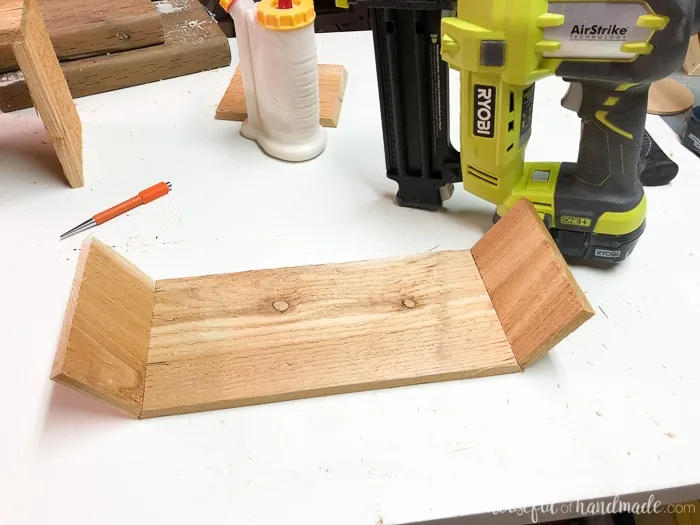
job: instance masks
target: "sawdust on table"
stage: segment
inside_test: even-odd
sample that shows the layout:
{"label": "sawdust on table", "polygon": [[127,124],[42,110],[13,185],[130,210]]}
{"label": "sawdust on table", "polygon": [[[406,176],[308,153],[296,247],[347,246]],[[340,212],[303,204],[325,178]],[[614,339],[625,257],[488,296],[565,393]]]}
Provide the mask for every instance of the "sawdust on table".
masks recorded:
{"label": "sawdust on table", "polygon": [[188,3],[187,0],[156,0],[154,3],[159,13],[164,14],[170,14],[182,11],[186,8]]}

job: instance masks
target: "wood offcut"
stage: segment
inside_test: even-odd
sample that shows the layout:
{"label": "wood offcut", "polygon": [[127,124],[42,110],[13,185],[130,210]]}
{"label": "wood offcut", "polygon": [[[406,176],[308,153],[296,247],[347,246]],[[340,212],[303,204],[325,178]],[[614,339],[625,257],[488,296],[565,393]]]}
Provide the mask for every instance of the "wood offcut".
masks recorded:
{"label": "wood offcut", "polygon": [[652,83],[649,90],[648,103],[647,111],[649,114],[667,116],[676,115],[685,112],[693,106],[695,101],[695,97],[690,89],[673,78],[668,77]]}
{"label": "wood offcut", "polygon": [[525,369],[594,314],[531,204],[523,199],[472,250],[435,252],[400,258],[262,270],[152,281],[95,238],[84,243],[51,379],[109,403],[136,417],[145,418],[368,390],[511,373]]}
{"label": "wood offcut", "polygon": [[52,46],[36,0],[0,0],[0,44],[9,44],[20,67],[27,90],[46,128],[67,180],[72,188],[84,186],[82,126],[67,84]]}
{"label": "wood offcut", "polygon": [[[164,44],[66,62],[61,65],[73,98],[77,98],[196,73],[230,65],[231,54],[228,40],[198,0],[162,0],[153,3],[159,6],[164,35]],[[8,112],[33,106],[24,78],[9,73],[5,80],[0,74],[0,111]]]}
{"label": "wood offcut", "polygon": [[[324,127],[334,128],[338,126],[347,80],[347,71],[342,65],[319,64],[318,68],[319,84],[320,124]],[[243,122],[247,117],[247,111],[243,85],[242,74],[239,67],[237,67],[230,83],[217,108],[215,118],[221,120],[226,120]]]}
{"label": "wood offcut", "polygon": [[691,37],[683,65],[683,68],[687,75],[692,76],[696,76],[700,75],[700,35],[695,34]]}

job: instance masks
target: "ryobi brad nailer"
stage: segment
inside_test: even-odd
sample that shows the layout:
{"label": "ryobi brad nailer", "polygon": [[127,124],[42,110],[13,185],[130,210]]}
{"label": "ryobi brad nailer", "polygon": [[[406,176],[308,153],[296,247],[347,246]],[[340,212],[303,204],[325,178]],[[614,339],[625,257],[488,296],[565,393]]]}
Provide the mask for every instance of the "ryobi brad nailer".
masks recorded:
{"label": "ryobi brad nailer", "polygon": [[[690,37],[697,32],[696,16],[700,15],[700,0],[367,0],[374,38],[387,171],[387,176],[398,183],[397,202],[406,206],[437,210],[452,193],[454,183],[462,182],[466,190],[495,204],[498,219],[521,197],[532,201],[568,260],[610,263],[622,261],[631,253],[646,225],[646,198],[637,173],[646,119],[648,85],[676,71],[681,66]],[[578,161],[574,163],[525,163],[525,150],[530,137],[536,81],[556,74],[572,84],[563,104],[578,113],[582,122]],[[454,150],[449,139],[448,66],[461,72],[460,153]]]}
{"label": "ryobi brad nailer", "polygon": [[[541,0],[458,0],[456,17],[442,18],[442,58],[461,73],[461,160],[464,189],[497,205],[497,217],[503,215],[520,197],[532,201],[564,254],[568,259],[603,262],[620,262],[632,251],[645,227],[646,197],[637,173],[646,120],[649,84],[675,72],[683,62],[694,19],[696,0],[553,1]],[[531,129],[535,81],[554,74],[572,83],[562,103],[581,117],[581,134],[577,163],[525,163],[524,156]]]}

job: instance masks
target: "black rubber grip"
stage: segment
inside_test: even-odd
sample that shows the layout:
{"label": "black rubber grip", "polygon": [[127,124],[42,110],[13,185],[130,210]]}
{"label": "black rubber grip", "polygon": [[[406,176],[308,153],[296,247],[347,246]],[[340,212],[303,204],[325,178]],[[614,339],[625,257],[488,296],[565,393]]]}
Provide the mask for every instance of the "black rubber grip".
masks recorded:
{"label": "black rubber grip", "polygon": [[577,165],[576,178],[588,185],[599,187],[606,186],[606,189],[615,193],[624,193],[632,188],[635,182],[645,129],[649,86],[645,84],[629,86],[617,85],[607,82],[585,81],[582,85],[582,102],[578,114],[582,121],[581,140]]}

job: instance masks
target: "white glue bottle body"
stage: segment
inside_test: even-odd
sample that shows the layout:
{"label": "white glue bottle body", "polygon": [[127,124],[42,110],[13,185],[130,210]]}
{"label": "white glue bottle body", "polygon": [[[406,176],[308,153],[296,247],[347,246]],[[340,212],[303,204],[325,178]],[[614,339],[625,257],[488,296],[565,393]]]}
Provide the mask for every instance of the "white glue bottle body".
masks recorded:
{"label": "white glue bottle body", "polygon": [[317,59],[314,26],[315,15],[312,0],[266,0],[256,3],[251,0],[235,0],[228,9],[234,21],[239,57],[248,116],[241,128],[241,135],[255,141],[270,155],[286,161],[302,161],[311,159],[321,154],[325,149],[327,140],[325,131],[320,124],[318,65]]}

